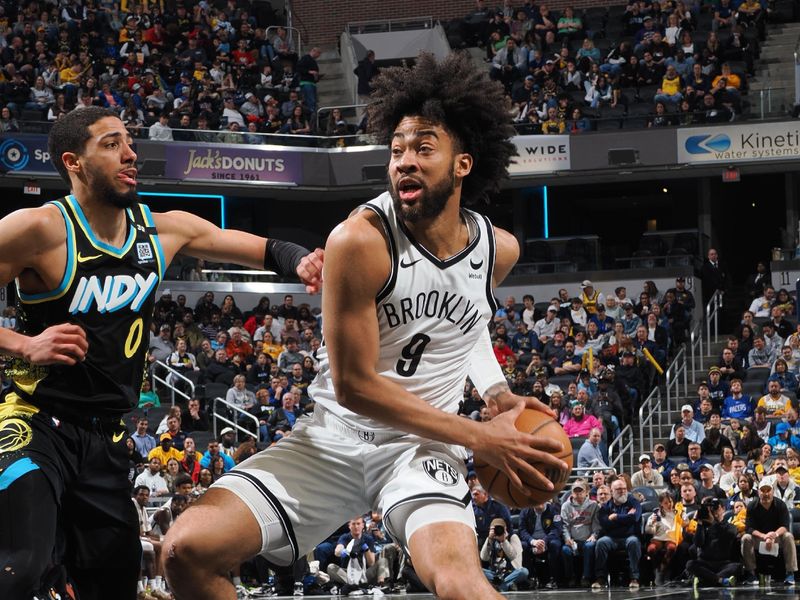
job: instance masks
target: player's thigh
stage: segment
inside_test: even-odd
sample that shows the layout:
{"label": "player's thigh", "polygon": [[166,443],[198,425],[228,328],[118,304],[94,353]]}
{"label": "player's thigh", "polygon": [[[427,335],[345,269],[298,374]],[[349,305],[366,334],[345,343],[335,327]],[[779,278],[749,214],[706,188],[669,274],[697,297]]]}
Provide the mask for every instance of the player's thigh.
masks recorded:
{"label": "player's thigh", "polygon": [[204,567],[215,572],[228,570],[259,553],[262,543],[261,528],[249,507],[235,494],[228,490],[220,488],[211,488],[201,498],[181,514],[169,530],[162,545],[165,551],[161,555],[168,563],[205,565]]}
{"label": "player's thigh", "polygon": [[481,568],[474,530],[464,523],[457,521],[441,521],[424,525],[413,532],[408,541],[409,551],[414,568],[423,583],[440,598],[466,598],[473,597],[490,598],[497,597],[487,580]]}
{"label": "player's thigh", "polygon": [[[216,523],[213,519],[221,505],[227,513],[235,513],[240,522],[247,522],[248,545],[237,548],[237,557],[249,558],[259,553],[276,565],[292,564],[326,538],[346,521],[370,508],[364,497],[363,486],[358,484],[363,478],[359,444],[340,438],[318,426],[297,425],[290,437],[250,458],[222,477],[198,504],[186,511],[172,528],[181,525],[179,531],[184,532],[188,526],[183,521],[185,515],[194,512],[193,519],[200,523]],[[214,546],[232,540],[236,544],[237,536],[229,537],[226,531],[224,539],[214,539]],[[170,553],[172,549],[168,545],[165,552]],[[226,513],[225,523],[231,519]],[[217,491],[227,492],[221,496]],[[211,560],[220,559],[211,555]]]}
{"label": "player's thigh", "polygon": [[291,435],[270,448],[253,456],[222,477],[211,489],[224,488],[233,493],[248,506],[260,527],[263,543],[259,553],[278,566],[291,564],[316,546],[344,523],[372,508],[366,497],[363,482],[365,476],[362,463],[363,445],[316,426],[296,426]]}

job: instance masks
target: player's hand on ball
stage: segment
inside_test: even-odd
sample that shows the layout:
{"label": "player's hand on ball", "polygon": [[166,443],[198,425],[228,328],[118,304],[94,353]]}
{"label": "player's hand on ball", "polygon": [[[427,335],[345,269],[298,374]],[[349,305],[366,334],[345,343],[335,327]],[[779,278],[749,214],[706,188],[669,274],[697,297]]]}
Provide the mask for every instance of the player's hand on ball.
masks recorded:
{"label": "player's hand on ball", "polygon": [[324,250],[318,248],[303,258],[297,268],[297,275],[306,286],[307,292],[311,294],[319,293],[322,288],[322,274],[324,255]]}
{"label": "player's hand on ball", "polygon": [[64,323],[47,328],[37,336],[26,338],[21,355],[28,362],[35,365],[45,365],[58,364],[73,365],[84,360],[88,347],[88,343],[85,331],[80,326]]}
{"label": "player's hand on ball", "polygon": [[517,406],[521,402],[525,402],[525,407],[534,410],[542,412],[555,419],[557,415],[551,408],[534,397],[527,397],[514,394],[508,389],[488,398],[488,405],[492,418],[505,411],[510,410]]}
{"label": "player's hand on ball", "polygon": [[561,451],[561,443],[556,440],[519,431],[515,426],[515,422],[526,406],[526,402],[521,400],[512,408],[501,413],[486,423],[483,437],[473,451],[489,463],[504,472],[513,486],[520,490],[525,496],[530,496],[531,492],[521,479],[520,474],[530,483],[551,491],[554,486],[544,473],[532,464],[537,463],[541,466],[561,471],[569,468],[562,460],[552,455]]}

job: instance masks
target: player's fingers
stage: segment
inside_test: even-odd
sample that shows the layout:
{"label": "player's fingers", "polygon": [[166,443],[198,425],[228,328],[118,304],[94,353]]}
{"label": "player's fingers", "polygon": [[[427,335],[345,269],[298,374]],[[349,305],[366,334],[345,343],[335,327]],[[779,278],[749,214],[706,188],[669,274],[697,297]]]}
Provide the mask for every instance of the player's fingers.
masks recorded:
{"label": "player's fingers", "polygon": [[78,360],[82,360],[85,356],[85,351],[78,346],[74,344],[65,344],[57,344],[54,348],[54,352],[60,355],[65,355],[73,357]]}
{"label": "player's fingers", "polygon": [[[562,443],[558,440],[540,435],[526,434],[522,434],[526,437],[524,441],[529,448],[546,452],[554,453],[558,453],[564,450]],[[553,457],[554,460],[561,460]]]}
{"label": "player's fingers", "polygon": [[323,266],[324,258],[324,251],[320,248],[316,248],[312,253],[308,255],[309,262],[314,265],[317,269],[321,271]]}
{"label": "player's fingers", "polygon": [[508,478],[510,483],[524,495],[528,498],[531,494],[531,491],[524,485],[517,472],[513,467],[508,466],[503,470]]}
{"label": "player's fingers", "polygon": [[531,464],[522,460],[518,460],[516,470],[519,475],[524,478],[529,488],[530,487],[537,487],[549,490],[554,489],[554,485],[547,476]]}
{"label": "player's fingers", "polygon": [[63,364],[69,366],[75,365],[78,361],[74,358],[65,354],[60,354],[56,353],[51,356],[44,364]]}
{"label": "player's fingers", "polygon": [[86,336],[85,330],[81,327],[77,325],[68,323],[64,323],[57,325],[53,326],[52,329],[64,334],[77,335],[81,337],[85,338]]}
{"label": "player's fingers", "polygon": [[58,343],[66,345],[73,345],[79,348],[85,353],[88,348],[88,341],[85,336],[82,336],[71,333],[58,336]]}
{"label": "player's fingers", "polygon": [[526,400],[521,400],[515,404],[512,408],[504,412],[503,414],[514,420],[520,415],[525,408],[526,404]]}
{"label": "player's fingers", "polygon": [[536,410],[542,412],[555,419],[557,414],[551,408],[534,397],[526,397],[525,402],[526,407],[530,409]]}

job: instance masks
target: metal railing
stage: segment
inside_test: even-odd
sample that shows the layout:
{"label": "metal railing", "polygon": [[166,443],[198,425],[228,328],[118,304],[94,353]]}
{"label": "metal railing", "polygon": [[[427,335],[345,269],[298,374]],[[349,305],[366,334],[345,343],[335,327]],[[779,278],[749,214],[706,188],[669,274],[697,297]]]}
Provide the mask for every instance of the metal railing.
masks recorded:
{"label": "metal railing", "polygon": [[345,30],[348,34],[353,35],[372,33],[379,33],[395,31],[405,31],[417,29],[432,29],[436,22],[435,18],[431,16],[422,16],[418,17],[413,17],[393,19],[384,19],[364,21],[356,21],[345,24]]}
{"label": "metal railing", "polygon": [[627,458],[627,466],[632,469],[634,462],[634,447],[634,435],[631,425],[626,425],[615,439],[609,444],[608,451],[610,466],[616,469],[617,473],[626,472],[626,456]]}
{"label": "metal railing", "polygon": [[290,46],[293,45],[295,34],[297,37],[297,42],[296,49],[298,56],[302,56],[302,38],[299,30],[296,27],[277,25],[267,27],[265,34],[266,39],[271,41],[270,35],[271,31],[276,31],[281,28],[287,30],[287,36]]}
{"label": "metal railing", "polygon": [[697,371],[703,372],[704,368],[703,340],[702,329],[702,321],[700,321],[695,324],[690,333],[689,347],[690,351],[690,357],[692,377],[692,381],[695,381]]}
{"label": "metal railing", "polygon": [[794,105],[794,90],[782,87],[770,87],[762,89],[749,91],[748,100],[751,102],[750,113],[752,117],[758,116],[759,119],[766,119],[771,117],[782,116],[791,113]]}
{"label": "metal railing", "polygon": [[686,347],[684,346],[678,352],[666,371],[665,376],[665,385],[666,405],[665,409],[668,411],[677,410],[677,402],[675,407],[672,406],[673,399],[677,400],[681,395],[681,381],[683,385],[683,393],[686,394],[688,389],[688,367],[686,357]]}
{"label": "metal railing", "polygon": [[[155,382],[163,384],[170,392],[171,400],[171,405],[175,406],[175,395],[177,394],[187,402],[190,398],[194,397],[195,383],[190,379],[172,367],[161,361],[155,361],[155,365],[167,371],[166,377],[162,377],[156,368],[153,368],[151,373],[152,385],[153,390],[156,390]],[[173,384],[176,378],[187,385],[189,390],[189,394]]]}
{"label": "metal railing", "polygon": [[[218,421],[220,421],[249,436],[254,438],[257,442],[259,438],[259,422],[258,418],[241,408],[231,403],[220,397],[216,397],[213,401],[212,415],[213,419],[212,430],[215,438],[219,435],[218,426]],[[249,430],[238,422],[241,417],[248,421],[253,421],[254,425],[254,431]],[[236,420],[230,420],[228,410],[222,412],[218,411],[218,405],[223,405],[233,412]]]}
{"label": "metal railing", "polygon": [[720,310],[723,306],[723,297],[724,293],[720,290],[716,290],[711,298],[705,308],[706,330],[706,356],[712,356],[712,324],[714,333],[713,343],[718,343],[718,318]]}
{"label": "metal railing", "polygon": [[[639,411],[639,442],[643,452],[645,448],[652,449],[655,439],[654,430],[657,425],[660,434],[663,423],[663,413],[661,405],[662,396],[660,387],[656,386],[641,405]],[[649,443],[645,446],[644,441],[649,439]]]}

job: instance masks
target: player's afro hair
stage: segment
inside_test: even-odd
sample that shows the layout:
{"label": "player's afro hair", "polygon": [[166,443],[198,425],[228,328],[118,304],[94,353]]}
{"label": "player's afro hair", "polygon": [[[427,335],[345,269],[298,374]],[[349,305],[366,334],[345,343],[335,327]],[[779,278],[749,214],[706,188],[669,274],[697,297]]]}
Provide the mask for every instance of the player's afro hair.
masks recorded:
{"label": "player's afro hair", "polygon": [[387,143],[401,120],[408,116],[419,116],[442,126],[455,138],[460,151],[471,155],[473,159],[472,171],[462,182],[462,201],[467,205],[486,199],[487,193],[498,191],[500,180],[507,177],[507,170],[511,157],[516,154],[516,148],[508,139],[514,134],[509,111],[509,103],[500,84],[492,81],[473,62],[468,53],[460,52],[451,54],[439,63],[431,53],[421,53],[412,67],[392,67],[383,69],[373,81],[372,101],[367,109],[370,130],[378,136],[382,143]]}

